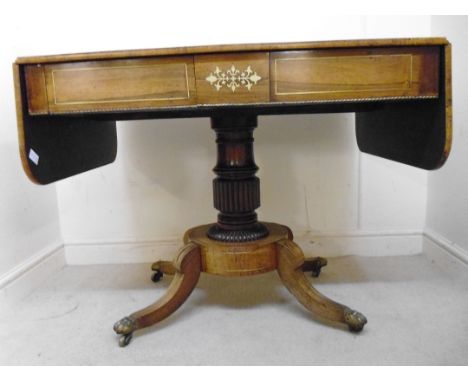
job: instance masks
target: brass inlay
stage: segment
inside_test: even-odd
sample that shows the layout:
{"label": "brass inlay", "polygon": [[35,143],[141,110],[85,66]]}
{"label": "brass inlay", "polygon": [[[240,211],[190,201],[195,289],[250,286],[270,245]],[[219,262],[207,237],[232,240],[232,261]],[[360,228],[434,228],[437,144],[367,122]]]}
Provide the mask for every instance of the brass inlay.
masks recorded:
{"label": "brass inlay", "polygon": [[[310,61],[319,60],[328,60],[340,58],[365,58],[388,57],[410,57],[410,63],[408,67],[409,71],[408,75],[409,79],[406,89],[410,89],[412,84],[413,60],[413,54],[401,54],[399,55],[374,55],[352,56],[341,56],[313,57],[299,57],[279,58],[275,59],[274,63],[275,71],[275,95],[294,95],[309,94],[332,93],[339,93],[348,92],[352,89],[336,90],[327,90],[307,91],[285,92],[278,92],[278,78],[277,65],[278,61],[293,61],[306,60]],[[403,87],[395,87],[381,88],[375,87],[371,89],[359,89],[359,91],[373,91],[377,90],[381,91],[396,90],[401,90]]]}
{"label": "brass inlay", "polygon": [[208,82],[218,91],[224,86],[228,87],[234,93],[238,87],[245,87],[248,91],[263,78],[257,74],[256,71],[251,68],[251,65],[248,65],[247,68],[242,71],[238,69],[232,64],[231,67],[225,71],[221,70],[218,66],[204,79]]}
{"label": "brass inlay", "polygon": [[128,99],[117,99],[97,101],[82,101],[60,102],[57,101],[57,95],[55,79],[55,72],[74,71],[91,71],[113,69],[125,69],[144,68],[160,66],[167,65],[167,64],[144,65],[132,66],[114,66],[94,68],[82,68],[60,69],[56,69],[51,71],[52,81],[54,96],[54,105],[71,105],[94,104],[116,103],[121,102],[133,102],[156,101],[182,100],[190,98],[190,94],[188,72],[188,68],[186,63],[178,63],[169,65],[184,65],[185,72],[186,86],[187,95],[183,97],[166,97],[146,98],[136,99],[138,98]]}

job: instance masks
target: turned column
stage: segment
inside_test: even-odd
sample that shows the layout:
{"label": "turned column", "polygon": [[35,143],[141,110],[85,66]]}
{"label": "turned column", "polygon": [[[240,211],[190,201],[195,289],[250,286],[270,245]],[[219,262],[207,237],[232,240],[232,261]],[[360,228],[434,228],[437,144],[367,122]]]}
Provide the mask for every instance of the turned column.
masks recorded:
{"label": "turned column", "polygon": [[217,163],[213,170],[217,176],[213,182],[214,207],[219,211],[217,223],[210,228],[207,234],[211,239],[228,242],[242,242],[256,240],[269,235],[266,227],[257,221],[257,215],[255,211],[260,205],[260,180],[255,175],[258,169],[254,161],[253,146],[253,131],[257,124],[257,116],[228,114],[211,118],[211,126],[216,133],[217,153]]}

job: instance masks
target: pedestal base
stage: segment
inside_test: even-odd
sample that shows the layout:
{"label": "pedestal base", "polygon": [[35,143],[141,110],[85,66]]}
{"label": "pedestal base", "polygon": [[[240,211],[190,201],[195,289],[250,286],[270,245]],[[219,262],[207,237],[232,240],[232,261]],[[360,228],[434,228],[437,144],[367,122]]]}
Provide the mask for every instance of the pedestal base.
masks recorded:
{"label": "pedestal base", "polygon": [[206,235],[211,224],[193,228],[187,231],[184,237],[185,244],[173,262],[161,261],[154,263],[152,267],[158,277],[152,277],[156,282],[164,274],[175,275],[165,295],[155,303],[120,320],[114,326],[115,333],[122,335],[119,342],[120,346],[125,346],[130,342],[133,332],[161,321],[179,308],[192,292],[199,278],[200,272],[228,276],[247,276],[277,270],[282,281],[286,287],[304,307],[320,318],[347,325],[350,331],[360,332],[368,321],[362,314],[343,305],[329,299],[318,292],[310,283],[304,272],[311,271],[317,277],[322,266],[326,265],[326,260],[318,257],[306,259],[301,249],[294,243],[291,231],[288,227],[272,223],[263,223],[271,234],[259,240],[242,243],[228,243],[212,240]]}

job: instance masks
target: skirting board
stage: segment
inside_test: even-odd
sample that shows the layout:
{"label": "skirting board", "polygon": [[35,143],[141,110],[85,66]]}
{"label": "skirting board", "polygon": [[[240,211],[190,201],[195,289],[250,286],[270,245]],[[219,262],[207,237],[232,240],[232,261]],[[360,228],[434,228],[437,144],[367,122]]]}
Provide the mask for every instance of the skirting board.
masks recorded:
{"label": "skirting board", "polygon": [[48,246],[35,254],[6,274],[0,277],[0,306],[2,309],[10,306],[19,300],[30,294],[34,289],[50,276],[55,273],[66,265],[64,246],[62,242],[57,242]]}
{"label": "skirting board", "polygon": [[468,265],[468,251],[450,241],[446,238],[429,229],[424,232],[423,247],[423,252],[432,260],[441,265],[442,268],[449,269],[452,271],[459,271],[466,272]]}
{"label": "skirting board", "polygon": [[[414,231],[385,231],[371,232],[354,231],[350,232],[335,232],[307,233],[300,235],[296,235],[295,240],[301,247],[307,256],[338,256],[349,255],[372,256],[388,256],[417,254],[422,252],[422,232]],[[65,255],[67,264],[74,265],[97,264],[149,263],[159,260],[172,260],[182,245],[181,239],[169,239],[165,240],[150,240],[91,242],[81,242],[65,243]]]}
{"label": "skirting board", "polygon": [[[48,277],[67,265],[138,263],[149,263],[161,259],[172,260],[182,244],[179,238],[166,240],[142,240],[138,241],[69,243],[64,246],[62,243],[54,243],[36,254],[0,278],[0,308],[8,306],[31,293],[34,289]],[[423,234],[417,231],[339,232],[307,233],[300,235],[296,235],[295,240],[303,249],[307,256],[341,256],[346,255],[379,256],[411,255],[423,252],[429,257],[443,266],[465,271],[468,264],[468,252],[435,232],[428,230]]]}

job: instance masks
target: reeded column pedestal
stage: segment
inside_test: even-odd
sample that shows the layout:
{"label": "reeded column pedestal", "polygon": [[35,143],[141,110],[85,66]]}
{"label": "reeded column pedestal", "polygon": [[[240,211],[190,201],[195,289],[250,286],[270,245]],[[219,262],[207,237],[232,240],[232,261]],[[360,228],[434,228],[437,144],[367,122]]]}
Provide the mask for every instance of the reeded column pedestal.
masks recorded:
{"label": "reeded column pedestal", "polygon": [[254,174],[259,170],[254,161],[253,146],[253,131],[257,124],[257,116],[233,116],[229,117],[212,117],[212,127],[216,133],[217,152],[217,164],[213,170],[218,176],[213,182],[214,207],[220,211],[217,223],[208,229],[208,237],[214,240],[226,242],[241,242],[250,241],[262,238],[268,235],[268,231],[265,225],[257,221],[257,215],[255,211],[260,205],[260,180]]}
{"label": "reeded column pedestal", "polygon": [[213,182],[214,206],[219,210],[218,219],[215,224],[202,225],[188,230],[184,236],[184,245],[173,262],[159,261],[153,264],[153,280],[158,281],[164,274],[173,275],[173,279],[165,295],[155,303],[120,320],[114,326],[114,330],[121,335],[119,344],[124,347],[130,342],[133,332],[161,321],[183,304],[195,287],[201,272],[226,276],[248,276],[277,270],[282,281],[287,288],[304,307],[320,318],[347,325],[349,330],[357,332],[362,330],[367,321],[361,313],[329,299],[314,289],[304,272],[312,272],[312,276],[318,276],[322,267],[328,263],[321,257],[306,259],[300,248],[294,243],[292,232],[288,227],[273,223],[258,222],[255,211],[260,205],[260,181],[255,175],[258,169],[254,161],[253,148],[253,131],[257,124],[257,117],[253,115],[230,115],[212,117],[212,127],[217,135],[218,158],[214,171],[218,176]]}

